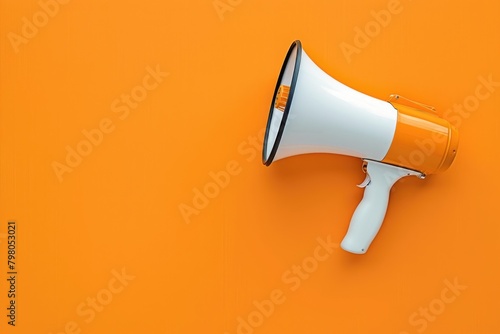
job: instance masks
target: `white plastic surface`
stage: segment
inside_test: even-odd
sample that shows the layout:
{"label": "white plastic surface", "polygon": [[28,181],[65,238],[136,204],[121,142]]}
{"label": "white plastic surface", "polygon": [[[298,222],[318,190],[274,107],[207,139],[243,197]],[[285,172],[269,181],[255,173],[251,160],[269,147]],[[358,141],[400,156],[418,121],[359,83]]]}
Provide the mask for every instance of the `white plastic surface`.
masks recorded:
{"label": "white plastic surface", "polygon": [[[390,103],[374,98],[350,88],[334,79],[323,71],[302,50],[300,68],[293,98],[285,128],[274,161],[291,156],[310,153],[329,153],[340,154],[375,160],[382,160],[388,152],[394,136],[397,119],[397,111]],[[271,123],[279,125],[280,116],[276,111]],[[296,57],[291,57],[287,65],[287,69],[292,69]],[[269,143],[274,143],[274,137],[277,131],[270,131]],[[289,79],[289,75],[285,75],[281,83],[286,84]]]}
{"label": "white plastic surface", "polygon": [[367,171],[370,181],[366,186],[363,198],[353,215],[346,235],[341,244],[341,248],[349,252],[357,254],[365,254],[380,228],[386,214],[389,198],[389,193],[393,184],[401,178],[409,175],[422,176],[419,172],[365,159],[367,163]]}

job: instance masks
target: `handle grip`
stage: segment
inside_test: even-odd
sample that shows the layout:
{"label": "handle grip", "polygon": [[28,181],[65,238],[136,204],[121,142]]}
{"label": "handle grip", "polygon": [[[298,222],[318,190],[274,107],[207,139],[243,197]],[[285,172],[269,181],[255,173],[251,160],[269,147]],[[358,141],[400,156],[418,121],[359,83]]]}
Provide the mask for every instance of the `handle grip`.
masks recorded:
{"label": "handle grip", "polygon": [[425,176],[419,172],[374,161],[369,160],[365,160],[367,167],[367,183],[363,198],[356,209],[353,215],[346,235],[341,244],[342,249],[355,254],[365,254],[373,240],[377,234],[383,222],[386,213],[389,200],[389,194],[393,184],[403,177],[413,175],[423,178]]}

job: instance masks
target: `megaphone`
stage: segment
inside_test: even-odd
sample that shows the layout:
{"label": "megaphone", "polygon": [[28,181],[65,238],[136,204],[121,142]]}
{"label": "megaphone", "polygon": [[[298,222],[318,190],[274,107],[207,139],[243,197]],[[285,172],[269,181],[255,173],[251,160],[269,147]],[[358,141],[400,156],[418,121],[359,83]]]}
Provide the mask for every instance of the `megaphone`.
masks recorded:
{"label": "megaphone", "polygon": [[297,155],[313,153],[329,153],[346,155],[361,158],[366,176],[365,181],[359,186],[365,188],[363,197],[353,215],[346,235],[341,243],[341,247],[346,251],[357,254],[365,254],[379,230],[386,214],[391,188],[395,182],[406,176],[416,176],[424,180],[427,175],[440,172],[449,168],[455,158],[458,146],[458,132],[449,122],[439,117],[431,107],[395,96],[388,101],[380,100],[357,91],[335,80],[319,68],[307,55],[303,50],[300,41],[294,41],[289,49],[280,72],[274,93],[267,123],[262,155],[263,163],[268,166],[274,161]]}

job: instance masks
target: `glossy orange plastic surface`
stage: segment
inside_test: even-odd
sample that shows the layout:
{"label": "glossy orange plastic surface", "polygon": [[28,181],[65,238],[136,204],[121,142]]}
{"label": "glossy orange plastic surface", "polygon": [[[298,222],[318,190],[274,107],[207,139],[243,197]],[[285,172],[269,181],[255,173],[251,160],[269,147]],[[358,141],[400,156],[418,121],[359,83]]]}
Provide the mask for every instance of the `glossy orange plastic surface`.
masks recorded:
{"label": "glossy orange plastic surface", "polygon": [[398,115],[396,129],[393,141],[388,152],[382,161],[388,163],[419,171],[425,174],[430,174],[440,172],[446,170],[450,166],[454,159],[458,148],[458,131],[446,120],[441,118],[432,112],[424,111],[400,104],[392,103],[394,107],[398,110]]}

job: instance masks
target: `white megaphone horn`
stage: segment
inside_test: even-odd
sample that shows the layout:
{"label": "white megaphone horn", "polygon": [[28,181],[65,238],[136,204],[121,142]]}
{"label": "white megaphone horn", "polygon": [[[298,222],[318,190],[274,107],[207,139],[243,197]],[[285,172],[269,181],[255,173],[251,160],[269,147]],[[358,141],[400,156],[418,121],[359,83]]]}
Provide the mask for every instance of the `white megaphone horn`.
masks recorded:
{"label": "white megaphone horn", "polygon": [[[274,161],[296,155],[312,153],[327,153],[347,155],[363,159],[364,170],[367,174],[365,181],[360,186],[365,187],[364,196],[353,215],[346,235],[341,244],[344,250],[358,254],[365,253],[379,230],[386,214],[390,190],[393,184],[402,177],[413,175],[423,179],[426,175],[443,171],[449,167],[455,158],[458,145],[458,132],[449,122],[437,116],[432,107],[414,103],[417,107],[376,99],[348,87],[332,78],[315,65],[303,50],[300,41],[294,41],[288,51],[277,82],[267,124],[263,150],[263,163],[268,166]],[[428,148],[423,153],[422,145]],[[392,96],[399,101],[400,96]]]}

